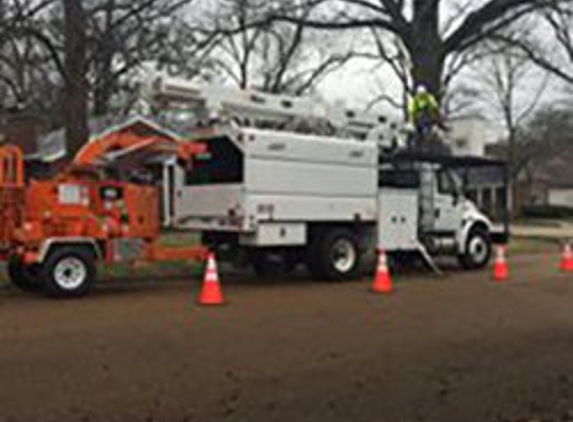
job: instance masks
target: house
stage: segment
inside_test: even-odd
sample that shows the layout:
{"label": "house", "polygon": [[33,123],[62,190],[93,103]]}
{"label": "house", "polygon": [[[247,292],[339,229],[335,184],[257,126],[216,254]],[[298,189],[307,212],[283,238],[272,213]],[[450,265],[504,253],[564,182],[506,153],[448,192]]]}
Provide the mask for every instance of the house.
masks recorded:
{"label": "house", "polygon": [[565,154],[553,160],[551,165],[546,171],[550,178],[547,191],[546,201],[547,205],[569,207],[573,208],[573,153],[569,154]]}
{"label": "house", "polygon": [[[533,205],[544,205],[573,207],[573,146],[561,150],[560,154],[535,165],[529,172],[523,171],[513,183],[512,208],[517,215],[525,207]],[[487,145],[486,151],[488,155],[495,157],[506,157],[506,145],[501,143]]]}
{"label": "house", "polygon": [[465,117],[450,120],[447,124],[450,130],[446,134],[447,143],[451,146],[453,155],[466,156],[473,156],[482,157],[485,155],[486,145],[489,140],[487,134],[487,122],[480,118],[474,117]]}
{"label": "house", "polygon": [[561,185],[551,185],[548,190],[548,204],[554,206],[560,206],[573,208],[573,181],[569,182],[569,183]]}
{"label": "house", "polygon": [[[65,161],[67,155],[64,129],[59,129],[41,136],[37,135],[26,140],[27,146],[25,150],[26,169],[27,173],[39,178],[48,177],[58,170]],[[142,135],[161,136],[171,139],[180,140],[182,136],[149,118],[136,115],[124,117],[111,121],[107,119],[91,119],[88,125],[90,134],[87,142],[92,142],[115,133],[130,132]]]}
{"label": "house", "polygon": [[[89,130],[89,136],[88,143],[106,136],[113,133],[132,132],[142,135],[156,135],[178,140],[182,138],[179,134],[169,129],[150,118],[134,115],[112,120],[106,118],[102,119],[91,119],[88,124]],[[30,159],[35,159],[43,162],[50,163],[55,162],[67,156],[65,141],[65,133],[64,129],[59,129],[39,138],[37,150],[35,154],[28,157]]]}

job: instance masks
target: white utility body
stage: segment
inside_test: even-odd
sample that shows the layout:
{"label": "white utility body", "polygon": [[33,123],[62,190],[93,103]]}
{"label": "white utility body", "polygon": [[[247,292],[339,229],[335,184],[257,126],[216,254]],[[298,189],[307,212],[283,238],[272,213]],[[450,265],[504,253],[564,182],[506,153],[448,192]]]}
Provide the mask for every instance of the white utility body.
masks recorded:
{"label": "white utility body", "polygon": [[207,143],[208,154],[197,157],[189,169],[174,162],[165,162],[163,182],[164,192],[164,223],[174,229],[202,231],[204,241],[216,247],[234,251],[243,251],[258,271],[265,272],[278,267],[285,269],[301,262],[306,263],[315,275],[332,279],[344,278],[354,275],[365,250],[376,247],[392,254],[417,251],[425,257],[442,253],[457,255],[464,266],[474,268],[486,265],[491,255],[491,222],[464,196],[457,175],[446,167],[447,162],[427,157],[410,157],[406,154],[386,155],[385,148],[399,143],[398,126],[382,116],[337,109],[305,99],[271,95],[216,87],[200,88],[186,81],[156,76],[146,87],[147,101],[158,109],[178,110],[178,117],[186,114],[193,130],[184,136]]}

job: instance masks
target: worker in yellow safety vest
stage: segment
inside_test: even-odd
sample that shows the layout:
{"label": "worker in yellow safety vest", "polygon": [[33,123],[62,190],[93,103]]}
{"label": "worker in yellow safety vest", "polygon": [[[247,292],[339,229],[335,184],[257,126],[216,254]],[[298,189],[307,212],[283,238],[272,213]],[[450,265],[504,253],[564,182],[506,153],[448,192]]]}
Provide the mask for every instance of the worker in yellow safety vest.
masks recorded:
{"label": "worker in yellow safety vest", "polygon": [[442,127],[440,108],[439,104],[434,95],[430,93],[424,85],[418,85],[415,94],[410,100],[408,107],[409,120],[414,126],[416,130],[416,133],[413,144],[419,146],[420,143],[425,141],[435,125]]}

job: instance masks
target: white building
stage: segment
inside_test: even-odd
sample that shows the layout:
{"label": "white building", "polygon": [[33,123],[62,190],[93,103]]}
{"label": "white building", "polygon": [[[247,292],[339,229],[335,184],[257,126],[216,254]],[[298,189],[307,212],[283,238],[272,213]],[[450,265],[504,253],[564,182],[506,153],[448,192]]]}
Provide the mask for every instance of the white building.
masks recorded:
{"label": "white building", "polygon": [[573,181],[568,185],[564,185],[550,186],[548,190],[548,204],[554,206],[560,206],[569,207],[573,208]]}
{"label": "white building", "polygon": [[448,143],[452,148],[454,155],[485,156],[485,145],[489,142],[488,129],[488,123],[482,119],[471,117],[466,117],[448,121],[448,125],[450,130],[446,135]]}

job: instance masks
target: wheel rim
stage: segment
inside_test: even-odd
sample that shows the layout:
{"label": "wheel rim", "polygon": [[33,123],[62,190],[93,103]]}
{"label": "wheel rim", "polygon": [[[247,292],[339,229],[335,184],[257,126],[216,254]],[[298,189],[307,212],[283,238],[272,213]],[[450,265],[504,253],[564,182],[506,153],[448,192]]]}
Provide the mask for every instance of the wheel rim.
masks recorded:
{"label": "wheel rim", "polygon": [[357,253],[352,242],[347,239],[339,239],[333,244],[331,256],[331,260],[333,267],[337,272],[342,273],[347,273],[351,271],[355,264],[357,256]]}
{"label": "wheel rim", "polygon": [[469,254],[473,262],[478,264],[483,262],[487,259],[488,253],[488,246],[487,241],[480,236],[477,236],[472,238],[469,244]]}
{"label": "wheel rim", "polygon": [[54,280],[63,290],[73,290],[78,288],[83,284],[87,277],[87,270],[83,262],[79,259],[75,257],[67,257],[58,262],[54,270]]}

